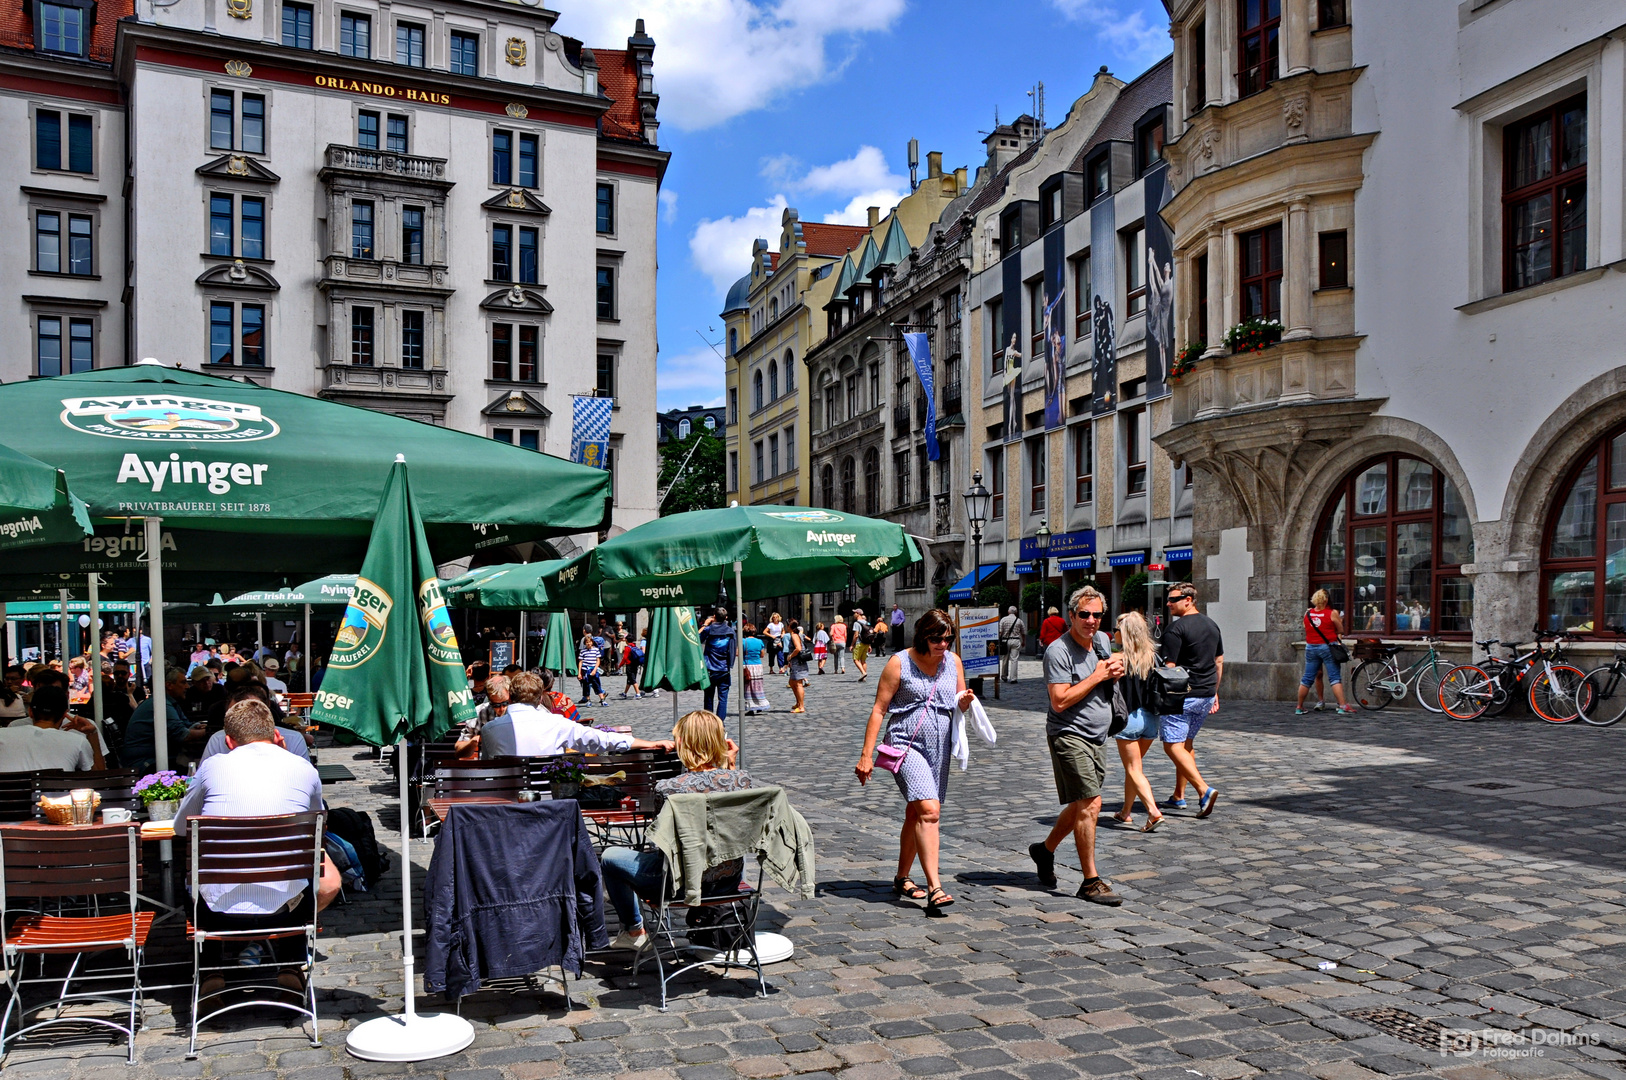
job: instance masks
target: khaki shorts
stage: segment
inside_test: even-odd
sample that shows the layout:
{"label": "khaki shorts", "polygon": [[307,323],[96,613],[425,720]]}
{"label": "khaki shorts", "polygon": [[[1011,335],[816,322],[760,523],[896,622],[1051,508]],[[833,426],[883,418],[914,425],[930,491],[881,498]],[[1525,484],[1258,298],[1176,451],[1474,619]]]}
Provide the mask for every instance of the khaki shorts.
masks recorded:
{"label": "khaki shorts", "polygon": [[1105,771],[1105,764],[1102,745],[1093,743],[1075,732],[1047,735],[1059,802],[1063,805],[1099,797],[1102,793]]}
{"label": "khaki shorts", "polygon": [[868,644],[859,644],[853,647],[852,654],[855,661],[862,663],[867,660],[870,650]]}

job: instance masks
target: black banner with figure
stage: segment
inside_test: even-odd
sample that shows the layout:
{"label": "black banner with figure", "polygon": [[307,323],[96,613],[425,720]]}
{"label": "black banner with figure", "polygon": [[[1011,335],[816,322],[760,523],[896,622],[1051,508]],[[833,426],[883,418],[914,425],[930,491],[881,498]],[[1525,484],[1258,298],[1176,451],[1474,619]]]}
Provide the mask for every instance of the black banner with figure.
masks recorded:
{"label": "black banner with figure", "polygon": [[1147,304],[1146,395],[1149,401],[1169,394],[1166,378],[1174,363],[1176,352],[1174,314],[1174,286],[1172,260],[1172,234],[1159,213],[1170,197],[1166,163],[1160,163],[1144,176],[1145,215]]}
{"label": "black banner with figure", "polygon": [[1113,412],[1117,401],[1116,374],[1116,321],[1113,303],[1116,290],[1116,258],[1117,242],[1114,200],[1106,197],[1091,210],[1091,262],[1093,298],[1092,317],[1093,341],[1092,388],[1092,416]]}
{"label": "black banner with figure", "polygon": [[1054,430],[1064,423],[1062,399],[1064,391],[1067,342],[1065,293],[1066,289],[1066,264],[1063,228],[1057,227],[1045,235],[1043,241],[1044,267],[1044,283],[1042,292],[1045,372],[1044,425],[1046,430]]}

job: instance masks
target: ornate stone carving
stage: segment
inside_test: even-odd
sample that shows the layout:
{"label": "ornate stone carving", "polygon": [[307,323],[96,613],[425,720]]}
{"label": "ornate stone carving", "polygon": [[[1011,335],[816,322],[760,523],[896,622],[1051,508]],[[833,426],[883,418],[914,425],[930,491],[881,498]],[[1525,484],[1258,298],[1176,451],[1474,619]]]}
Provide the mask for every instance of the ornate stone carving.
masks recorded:
{"label": "ornate stone carving", "polygon": [[1205,161],[1212,161],[1220,140],[1218,130],[1210,129],[1203,132],[1198,141],[1197,152]]}
{"label": "ornate stone carving", "polygon": [[505,109],[505,113],[512,118],[519,119],[525,119],[528,115],[528,109],[523,103],[511,102],[506,105]]}
{"label": "ornate stone carving", "polygon": [[247,176],[250,172],[246,157],[240,154],[232,154],[227,162],[225,171],[234,176]]}
{"label": "ornate stone carving", "polygon": [[523,66],[526,62],[528,54],[528,48],[526,43],[523,39],[516,37],[509,37],[505,43],[505,58],[508,64],[516,67]]}
{"label": "ornate stone carving", "polygon": [[227,14],[234,18],[245,20],[252,18],[252,0],[226,0],[226,6]]}
{"label": "ornate stone carving", "polygon": [[248,62],[238,59],[226,61],[224,67],[225,73],[233,77],[244,78],[251,77],[253,69]]}
{"label": "ornate stone carving", "polygon": [[517,189],[510,189],[507,198],[507,205],[512,208],[518,209],[526,207],[526,201],[523,192]]}
{"label": "ornate stone carving", "polygon": [[239,258],[234,260],[228,273],[231,281],[241,283],[246,281],[248,277],[247,271],[243,259]]}
{"label": "ornate stone carving", "polygon": [[1307,106],[1307,98],[1303,96],[1297,96],[1286,99],[1283,104],[1283,119],[1288,129],[1294,131],[1301,128],[1304,124]]}

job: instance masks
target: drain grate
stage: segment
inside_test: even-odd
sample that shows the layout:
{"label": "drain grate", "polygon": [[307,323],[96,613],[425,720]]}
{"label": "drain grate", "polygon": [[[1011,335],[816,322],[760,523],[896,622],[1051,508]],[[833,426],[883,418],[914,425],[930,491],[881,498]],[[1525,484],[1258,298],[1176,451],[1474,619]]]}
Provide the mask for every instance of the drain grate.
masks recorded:
{"label": "drain grate", "polygon": [[1387,1034],[1429,1049],[1435,1049],[1442,1045],[1441,1036],[1446,1029],[1436,1021],[1422,1018],[1395,1008],[1369,1008],[1355,1011],[1345,1014],[1348,1018],[1363,1022]]}
{"label": "drain grate", "polygon": [[1513,788],[1516,785],[1498,782],[1484,782],[1466,785],[1470,788],[1477,790],[1504,790]]}

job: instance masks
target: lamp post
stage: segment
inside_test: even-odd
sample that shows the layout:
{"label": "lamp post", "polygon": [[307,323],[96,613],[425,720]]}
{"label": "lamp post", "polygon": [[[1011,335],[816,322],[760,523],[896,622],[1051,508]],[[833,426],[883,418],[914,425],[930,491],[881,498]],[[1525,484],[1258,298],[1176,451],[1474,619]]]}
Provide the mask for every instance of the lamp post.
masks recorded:
{"label": "lamp post", "polygon": [[963,495],[968,521],[972,534],[974,558],[972,573],[973,602],[975,599],[976,589],[980,581],[980,550],[983,526],[987,522],[991,495],[982,482],[982,475],[979,469],[972,475],[973,484]]}
{"label": "lamp post", "polygon": [[[1034,538],[1034,544],[1037,557],[1039,582],[1040,586],[1036,600],[1036,629],[1042,625],[1045,596],[1044,589],[1048,575],[1048,550],[1052,534],[1048,527],[1048,518],[1042,519]],[[1036,635],[1035,640],[1037,646],[1038,640]]]}

